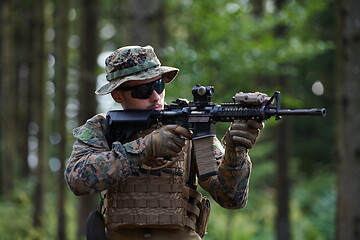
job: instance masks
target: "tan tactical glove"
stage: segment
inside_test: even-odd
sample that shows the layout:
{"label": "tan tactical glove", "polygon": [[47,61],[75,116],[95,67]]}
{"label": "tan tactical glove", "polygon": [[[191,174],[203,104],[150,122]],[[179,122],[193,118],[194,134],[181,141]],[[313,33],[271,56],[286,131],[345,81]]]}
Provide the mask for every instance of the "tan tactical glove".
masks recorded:
{"label": "tan tactical glove", "polygon": [[185,139],[182,137],[190,138],[191,136],[190,131],[184,128],[177,125],[165,125],[144,137],[145,151],[148,156],[157,157],[176,157],[180,153],[182,149],[185,145]]}
{"label": "tan tactical glove", "polygon": [[[255,144],[259,134],[260,130],[264,128],[264,123],[253,120],[250,120],[246,121],[235,121],[232,125],[230,129],[229,133],[231,137],[230,142],[232,141],[236,145],[240,144],[244,146],[248,149],[251,149],[254,145]],[[227,139],[227,142],[229,142],[229,139]]]}

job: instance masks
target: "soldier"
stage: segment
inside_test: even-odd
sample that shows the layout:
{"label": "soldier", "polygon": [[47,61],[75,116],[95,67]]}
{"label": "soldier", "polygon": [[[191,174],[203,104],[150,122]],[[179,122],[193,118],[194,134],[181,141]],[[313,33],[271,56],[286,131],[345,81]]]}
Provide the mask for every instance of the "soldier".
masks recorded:
{"label": "soldier", "polygon": [[[83,126],[74,130],[75,143],[65,171],[65,179],[75,195],[100,193],[105,199],[101,213],[104,217],[107,239],[129,239],[133,240],[149,238],[154,239],[200,239],[204,236],[210,209],[210,201],[195,190],[198,183],[220,206],[230,209],[244,208],[247,202],[251,162],[247,151],[253,147],[264,124],[251,120],[233,123],[223,137],[223,146],[214,135],[206,136],[199,141],[191,140],[192,132],[180,126],[158,124],[151,129],[139,132],[129,139],[115,142],[109,147],[105,137],[106,120],[104,114],[99,114],[88,120]],[[162,110],[164,106],[165,85],[171,82],[176,76],[179,70],[172,67],[161,66],[159,61],[152,47],[128,46],[116,50],[105,60],[108,83],[97,90],[96,94],[104,95],[110,93],[113,99],[125,109],[149,109]],[[219,174],[198,178],[200,168],[206,167],[205,162],[216,162]],[[235,143],[239,143],[242,147],[235,147]],[[170,157],[171,161],[163,160]]]}

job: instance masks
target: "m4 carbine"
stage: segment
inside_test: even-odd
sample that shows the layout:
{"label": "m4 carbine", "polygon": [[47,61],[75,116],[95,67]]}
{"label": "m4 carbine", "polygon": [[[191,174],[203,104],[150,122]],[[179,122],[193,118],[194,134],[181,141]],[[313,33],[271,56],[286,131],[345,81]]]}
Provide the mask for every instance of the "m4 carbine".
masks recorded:
{"label": "m4 carbine", "polygon": [[164,110],[112,110],[107,113],[106,137],[110,148],[113,142],[117,141],[121,142],[133,136],[136,132],[148,129],[155,124],[160,123],[164,125],[173,124],[179,125],[193,131],[193,139],[215,134],[215,124],[218,122],[232,122],[236,120],[243,120],[254,119],[258,121],[267,120],[273,116],[278,121],[282,116],[291,115],[325,116],[326,112],[325,108],[315,109],[281,109],[280,100],[280,92],[276,92],[270,97],[262,93],[246,93],[240,92],[235,94],[233,98],[233,103],[228,103],[216,104],[211,101],[211,97],[214,93],[214,87],[197,85],[191,90],[195,101],[189,101],[185,99],[178,99],[172,102],[173,104],[164,106]]}

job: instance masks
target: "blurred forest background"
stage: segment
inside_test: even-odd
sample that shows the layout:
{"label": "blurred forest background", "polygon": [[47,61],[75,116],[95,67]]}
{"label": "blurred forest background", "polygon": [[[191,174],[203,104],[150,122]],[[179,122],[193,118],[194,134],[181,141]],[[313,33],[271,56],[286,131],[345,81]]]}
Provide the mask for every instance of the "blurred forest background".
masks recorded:
{"label": "blurred forest background", "polygon": [[[191,88],[196,84],[215,86],[214,103],[230,102],[233,95],[238,91],[251,92],[258,91],[270,94],[277,90],[282,92],[282,107],[287,108],[327,108],[327,117],[285,117],[280,121],[268,120],[255,148],[250,152],[253,163],[248,206],[244,209],[233,211],[223,209],[213,204],[207,234],[204,239],[269,240],[337,239],[350,240],[360,239],[360,103],[359,84],[360,62],[360,2],[356,0],[171,0],[106,0],[1,0],[0,5],[0,91],[1,116],[0,139],[1,161],[0,170],[0,239],[84,239],[86,216],[99,206],[99,195],[75,197],[66,186],[63,175],[64,165],[72,148],[72,130],[97,113],[116,108],[109,97],[95,97],[94,90],[105,82],[104,59],[112,51],[124,45],[153,45],[163,65],[181,68],[178,77],[167,89],[167,102],[180,97],[191,99]],[[229,124],[218,124],[220,138]]]}

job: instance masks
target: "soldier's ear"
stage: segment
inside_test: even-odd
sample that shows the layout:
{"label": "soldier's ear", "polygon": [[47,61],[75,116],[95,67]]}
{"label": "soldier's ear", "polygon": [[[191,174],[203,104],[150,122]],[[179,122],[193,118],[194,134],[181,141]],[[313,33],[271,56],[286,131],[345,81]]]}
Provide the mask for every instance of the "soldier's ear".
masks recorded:
{"label": "soldier's ear", "polygon": [[111,94],[112,97],[116,102],[121,104],[123,101],[123,97],[121,91],[112,91]]}

